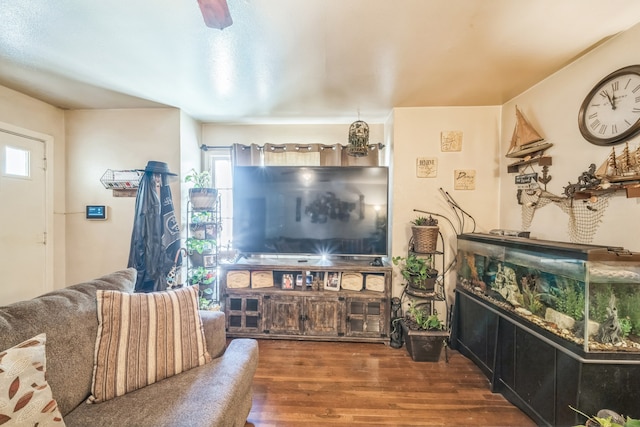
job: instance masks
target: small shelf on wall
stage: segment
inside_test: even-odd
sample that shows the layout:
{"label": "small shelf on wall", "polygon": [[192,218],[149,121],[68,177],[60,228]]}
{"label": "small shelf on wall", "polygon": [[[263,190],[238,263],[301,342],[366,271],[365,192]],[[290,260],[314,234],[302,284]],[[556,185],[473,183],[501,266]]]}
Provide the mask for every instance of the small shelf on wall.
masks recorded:
{"label": "small shelf on wall", "polygon": [[531,164],[536,163],[541,166],[552,166],[552,158],[549,156],[538,156],[528,159],[524,159],[511,164],[507,166],[508,173],[515,173],[519,172],[519,167]]}
{"label": "small shelf on wall", "polygon": [[113,190],[113,197],[136,197],[140,181],[145,171],[137,170],[115,170],[107,169],[100,179],[101,182],[105,188]]}
{"label": "small shelf on wall", "polygon": [[575,192],[573,196],[574,200],[583,200],[598,196],[604,194],[614,193],[620,191],[626,191],[626,198],[635,198],[640,197],[640,181],[635,181],[633,182],[620,183],[612,184],[608,189],[601,189],[583,190]]}

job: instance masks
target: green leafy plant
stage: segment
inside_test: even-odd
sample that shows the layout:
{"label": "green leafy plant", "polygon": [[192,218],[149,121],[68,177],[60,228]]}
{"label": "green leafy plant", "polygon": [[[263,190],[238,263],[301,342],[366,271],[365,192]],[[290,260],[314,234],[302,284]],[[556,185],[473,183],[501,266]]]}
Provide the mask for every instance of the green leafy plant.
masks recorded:
{"label": "green leafy plant", "polygon": [[212,216],[210,211],[193,211],[191,214],[191,223],[194,224],[198,224],[202,223],[211,222],[212,218],[211,219]]}
{"label": "green leafy plant", "polygon": [[430,268],[430,260],[428,259],[418,257],[412,254],[407,257],[396,256],[392,258],[393,264],[400,267],[400,273],[408,282],[416,279],[419,281],[423,281],[429,278],[435,277],[438,273],[436,269]]}
{"label": "green leafy plant", "polygon": [[215,275],[213,271],[205,269],[204,267],[196,267],[191,271],[190,276],[191,274],[190,283],[193,285],[197,284],[208,285],[215,281]]}
{"label": "green leafy plant", "polygon": [[630,333],[632,330],[632,324],[631,320],[629,316],[619,318],[619,322],[622,334],[622,338],[627,338],[627,337]]}
{"label": "green leafy plant", "polygon": [[411,303],[408,309],[408,313],[409,319],[413,320],[417,326],[421,329],[426,330],[444,330],[444,325],[439,318],[437,311],[434,310],[433,314],[431,314],[425,309],[419,306],[414,303]]}
{"label": "green leafy plant", "polygon": [[209,188],[211,181],[211,174],[207,171],[198,172],[192,168],[190,172],[185,177],[185,183],[193,183],[193,188]]}
{"label": "green leafy plant", "polygon": [[525,285],[522,290],[522,303],[524,307],[532,313],[540,315],[544,308],[544,306],[541,300],[541,294],[535,292]]}
{"label": "green leafy plant", "polygon": [[410,223],[417,226],[437,226],[438,224],[438,220],[434,218],[430,215],[429,217],[420,216],[415,219]]}
{"label": "green leafy plant", "polygon": [[598,427],[596,426],[605,427],[640,427],[640,420],[630,418],[626,416],[626,420],[621,416],[612,412],[613,411],[603,410],[598,412],[598,416],[590,416],[569,405],[571,409],[588,419],[586,423],[575,427]]}
{"label": "green leafy plant", "polygon": [[188,238],[186,241],[186,246],[187,250],[191,253],[196,252],[199,254],[203,254],[203,253],[211,250],[215,244],[215,240],[205,239]]}

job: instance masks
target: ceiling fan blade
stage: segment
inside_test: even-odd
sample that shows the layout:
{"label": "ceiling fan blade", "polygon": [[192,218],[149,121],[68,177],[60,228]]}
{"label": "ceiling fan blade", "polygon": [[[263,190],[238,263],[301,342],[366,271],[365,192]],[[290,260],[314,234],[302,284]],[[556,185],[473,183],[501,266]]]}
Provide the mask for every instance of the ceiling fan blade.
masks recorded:
{"label": "ceiling fan blade", "polygon": [[226,0],[197,0],[206,25],[211,28],[215,28],[221,30],[231,25],[233,22],[231,18]]}

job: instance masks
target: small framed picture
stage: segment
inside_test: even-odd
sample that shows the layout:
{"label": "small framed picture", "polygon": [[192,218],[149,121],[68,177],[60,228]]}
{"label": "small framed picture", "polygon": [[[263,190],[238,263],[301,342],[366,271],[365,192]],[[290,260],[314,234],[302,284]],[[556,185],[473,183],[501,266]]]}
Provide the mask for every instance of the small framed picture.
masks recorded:
{"label": "small framed picture", "polygon": [[340,290],[340,286],[341,274],[340,272],[329,272],[325,274],[324,290],[338,291]]}
{"label": "small framed picture", "polygon": [[296,279],[295,286],[300,287],[304,286],[303,285],[303,277],[305,277],[301,274],[297,274]]}
{"label": "small framed picture", "polygon": [[214,254],[203,255],[203,264],[205,268],[207,268],[214,267],[216,264],[216,255]]}
{"label": "small framed picture", "polygon": [[294,281],[293,274],[284,273],[282,277],[282,281],[281,286],[282,289],[294,289]]}
{"label": "small framed picture", "polygon": [[305,281],[306,287],[312,287],[313,283],[313,279],[314,279],[312,274],[310,273],[312,272],[307,272],[306,276],[306,280]]}

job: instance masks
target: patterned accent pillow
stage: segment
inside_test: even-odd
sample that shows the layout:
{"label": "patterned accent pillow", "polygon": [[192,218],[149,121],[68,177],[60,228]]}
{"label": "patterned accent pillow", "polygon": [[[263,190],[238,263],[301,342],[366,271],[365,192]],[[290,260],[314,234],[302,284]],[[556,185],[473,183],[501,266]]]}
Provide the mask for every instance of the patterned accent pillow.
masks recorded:
{"label": "patterned accent pillow", "polygon": [[24,426],[35,425],[64,427],[65,425],[56,402],[53,398],[51,390],[46,380],[46,355],[45,351],[46,335],[43,333],[0,353],[0,423],[3,427],[10,426]]}
{"label": "patterned accent pillow", "polygon": [[91,395],[87,402],[95,403],[105,401],[141,388],[161,380],[209,362],[211,358],[207,350],[202,323],[198,310],[198,286],[188,286],[177,290],[149,293],[125,293],[117,291],[97,290],[97,306],[99,323],[94,361],[94,369]]}

